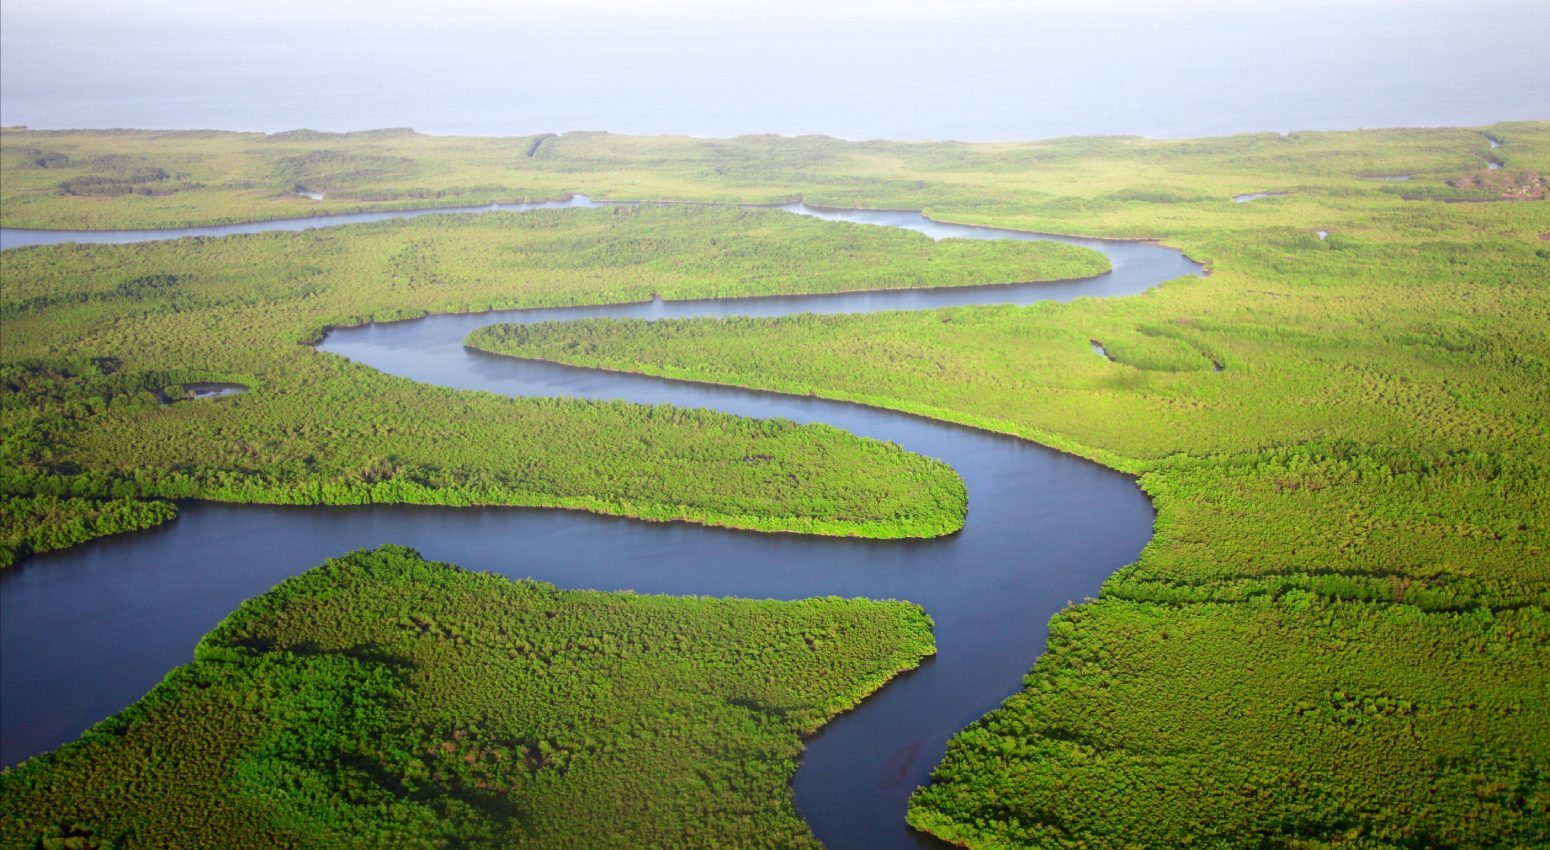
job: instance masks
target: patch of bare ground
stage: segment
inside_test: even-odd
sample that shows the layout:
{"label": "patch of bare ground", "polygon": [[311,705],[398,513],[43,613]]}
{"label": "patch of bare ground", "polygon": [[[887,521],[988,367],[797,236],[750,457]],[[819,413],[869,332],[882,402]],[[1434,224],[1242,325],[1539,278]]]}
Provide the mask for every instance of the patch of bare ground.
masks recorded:
{"label": "patch of bare ground", "polygon": [[1496,171],[1481,171],[1448,180],[1449,186],[1459,189],[1471,189],[1488,191],[1503,200],[1542,200],[1550,198],[1550,179],[1534,170],[1511,170],[1503,169]]}

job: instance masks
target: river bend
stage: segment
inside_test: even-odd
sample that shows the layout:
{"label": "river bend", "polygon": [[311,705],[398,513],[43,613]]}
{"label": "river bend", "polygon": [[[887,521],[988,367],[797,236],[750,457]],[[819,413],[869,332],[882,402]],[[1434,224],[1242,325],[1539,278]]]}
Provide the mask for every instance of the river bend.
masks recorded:
{"label": "river bend", "polygon": [[[1025,441],[904,414],[839,402],[524,361],[464,349],[463,337],[481,325],[608,317],[775,316],[806,312],[861,312],[1135,294],[1171,278],[1204,273],[1177,251],[1149,243],[1081,239],[939,223],[912,212],[817,209],[794,203],[783,210],[822,218],[907,228],[938,238],[1055,239],[1094,248],[1109,256],[1114,271],[1089,280],[1056,283],[637,304],[448,315],[331,331],[318,349],[426,383],[519,396],[562,396],[708,408],[743,416],[821,422],[945,460],[966,480],[971,503],[961,533],[929,541],[875,541],[754,533],[541,508],[289,507],[191,503],[171,525],[33,557],[0,578],[0,764],[8,765],[76,738],[86,727],[134,702],[175,665],[189,662],[196,640],[239,604],[284,579],[352,549],[394,543],[412,546],[429,558],[575,588],[791,599],[828,594],[906,599],[922,605],[935,620],[939,654],[823,728],[810,742],[793,785],[798,807],[816,835],[832,850],[940,846],[903,825],[909,794],[941,759],[948,737],[1011,695],[1046,643],[1048,619],[1067,603],[1096,593],[1106,575],[1134,559],[1151,536],[1153,509],[1133,481],[1117,472]],[[4,248],[69,241],[121,242],[306,228],[436,213],[487,211],[483,208],[365,214],[170,231],[90,232],[0,231]],[[506,210],[595,205],[581,195],[567,201],[497,207]]]}

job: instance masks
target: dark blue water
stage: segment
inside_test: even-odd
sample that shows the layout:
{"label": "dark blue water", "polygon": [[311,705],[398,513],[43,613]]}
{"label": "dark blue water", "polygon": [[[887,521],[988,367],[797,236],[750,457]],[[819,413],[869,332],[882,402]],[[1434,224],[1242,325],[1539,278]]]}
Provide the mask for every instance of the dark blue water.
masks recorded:
{"label": "dark blue water", "polygon": [[[1017,690],[1023,674],[1045,645],[1047,620],[1065,604],[1096,592],[1105,576],[1134,559],[1151,535],[1153,510],[1131,480],[1111,470],[1016,439],[852,404],[528,362],[466,350],[461,341],[471,329],[491,323],[561,320],[582,316],[680,317],[865,311],[1130,294],[1201,268],[1172,250],[1144,243],[1070,240],[1109,254],[1115,271],[1085,282],[716,301],[672,302],[447,316],[333,331],[319,347],[323,351],[428,383],[514,395],[617,399],[710,408],[746,416],[822,422],[945,460],[965,478],[971,499],[963,531],[938,540],[882,542],[751,533],[548,510],[499,509],[271,507],[192,504],[169,526],[38,557],[0,576],[0,758],[7,765],[75,738],[88,725],[130,704],[175,665],[189,661],[197,639],[243,600],[340,552],[391,542],[415,547],[428,557],[568,587],[790,599],[828,594],[907,599],[924,606],[935,620],[939,654],[829,725],[811,741],[793,786],[799,809],[829,848],[907,848],[930,842],[903,826],[908,797],[941,757],[948,737]],[[919,230],[935,237],[1038,239],[1036,235],[931,222],[914,213],[792,209],[797,213]]]}

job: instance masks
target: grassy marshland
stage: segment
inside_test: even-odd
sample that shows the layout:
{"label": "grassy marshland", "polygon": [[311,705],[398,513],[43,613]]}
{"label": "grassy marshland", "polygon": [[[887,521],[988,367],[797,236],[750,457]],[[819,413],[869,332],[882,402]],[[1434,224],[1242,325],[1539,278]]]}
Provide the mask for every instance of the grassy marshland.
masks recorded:
{"label": "grassy marshland", "polygon": [[[1108,268],[1100,254],[1063,245],[933,241],[916,233],[815,221],[779,212],[717,208],[610,208],[416,219],[320,231],[124,245],[31,247],[0,254],[6,281],[0,309],[5,324],[0,489],[15,504],[3,511],[5,553],[41,550],[173,515],[107,507],[129,497],[304,504],[382,503],[543,505],[762,530],[882,537],[935,536],[961,527],[966,501],[960,478],[941,463],[825,427],[753,421],[702,411],[553,399],[514,400],[420,385],[307,348],[329,326],[464,310],[959,284],[1088,276]],[[166,387],[192,381],[229,381],[253,387],[235,398],[167,403]]]}
{"label": "grassy marshland", "polygon": [[193,663],[177,669],[138,703],[88,731],[81,740],[0,775],[0,847],[125,847],[416,848],[457,847],[818,847],[793,807],[789,786],[803,736],[935,651],[929,617],[909,603],[829,598],[784,602],[567,591],[423,560],[411,550],[391,546],[334,559],[247,602],[201,641]]}
{"label": "grassy marshland", "polygon": [[[1530,199],[1550,168],[1550,122],[1477,128],[1255,135],[1203,140],[1070,139],[1020,144],[847,143],[818,137],[704,140],[572,134],[547,139],[529,159],[530,139],[437,139],[405,133],[321,134],[6,133],[0,215],[8,226],[141,226],[252,219],[363,207],[463,203],[586,192],[603,197],[910,207],[948,220],[1095,235],[1161,238],[1214,265],[1210,279],[1177,281],[1138,298],[904,315],[530,328],[498,341],[507,352],[868,401],[1020,434],[1138,474],[1159,509],[1157,535],[1139,563],[1113,576],[1100,597],[1060,614],[1025,691],[960,735],[910,815],[916,825],[971,847],[1524,847],[1550,844],[1550,635],[1545,610],[1550,572],[1550,204]],[[293,195],[297,182],[328,187],[320,205]],[[276,403],[259,389],[220,405]],[[287,344],[317,325],[314,318],[287,326]],[[1286,193],[1246,205],[1230,199],[1250,192]],[[880,472],[880,483],[911,473],[904,463]],[[93,285],[104,289],[134,278],[117,272]],[[1502,178],[1484,174],[1486,155],[1502,163]],[[1099,340],[1115,360],[1093,356],[1089,341]],[[447,405],[460,395],[409,398]],[[168,368],[147,355],[136,369]],[[71,310],[105,309],[90,298]]]}

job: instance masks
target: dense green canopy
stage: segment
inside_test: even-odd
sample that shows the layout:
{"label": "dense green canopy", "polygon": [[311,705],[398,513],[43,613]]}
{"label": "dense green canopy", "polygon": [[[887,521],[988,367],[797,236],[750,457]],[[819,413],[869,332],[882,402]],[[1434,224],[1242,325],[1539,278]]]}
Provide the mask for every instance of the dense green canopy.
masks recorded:
{"label": "dense green canopy", "polygon": [[[933,785],[916,795],[910,821],[969,847],[1510,847],[1550,845],[1550,631],[1545,618],[1550,577],[1550,203],[1550,122],[1484,128],[1254,135],[1202,140],[1069,139],[1013,144],[847,142],[819,137],[711,140],[584,133],[533,139],[442,139],[406,133],[257,135],[4,131],[0,217],[9,226],[154,226],[592,193],[603,197],[917,208],[943,220],[1166,241],[1213,265],[1210,279],[1177,281],[1138,298],[871,316],[723,322],[595,323],[488,332],[474,341],[503,352],[864,401],[1019,434],[1137,474],[1158,508],[1157,535],[1139,562],[1110,578],[1101,597],[1062,613],[1024,691],[955,739]],[[392,409],[449,410],[466,422],[540,416],[540,433],[579,438],[648,481],[705,425],[670,412],[656,452],[623,439],[653,417],[574,403],[519,405],[396,382],[294,347],[326,322],[502,304],[609,300],[659,292],[731,294],[744,284],[717,277],[720,253],[697,253],[671,233],[710,226],[683,214],[557,230],[552,257],[534,260],[524,301],[489,283],[484,265],[441,223],[429,245],[409,226],[122,249],[64,249],[6,254],[7,356],[31,357],[39,391],[5,413],[29,477],[10,492],[111,497],[103,482],[134,481],[133,495],[173,494],[170,460],[207,495],[270,498],[305,481],[359,498],[365,468],[447,499],[474,500],[465,482],[520,500],[764,527],[937,533],[961,513],[962,492],[940,466],[830,432],[717,421],[739,458],[754,440],[776,442],[783,472],[801,468],[804,485],[771,503],[706,504],[657,487],[599,498],[597,469],[560,466],[504,480],[430,420],[405,422]],[[840,231],[783,223],[731,266],[758,270],[760,291],[779,291],[824,270],[878,286],[863,270],[920,240],[877,241],[865,254],[831,250]],[[139,389],[86,394],[53,386],[144,387],[203,378],[254,384],[244,397],[152,407]],[[604,233],[647,223],[663,259],[611,277],[633,248],[585,249]],[[227,415],[254,430],[236,467],[199,452]],[[232,301],[249,298],[274,320],[232,323]],[[526,468],[547,449],[525,444],[492,468]],[[119,464],[125,440],[149,447],[145,470]],[[197,251],[200,273],[185,280],[165,258]],[[738,494],[758,490],[759,474],[728,464]],[[968,282],[986,255],[958,255],[965,275],[920,280]],[[16,510],[54,516],[70,503],[33,501]],[[212,359],[212,328],[240,352]],[[363,301],[354,269],[386,287]],[[327,191],[321,204],[295,196],[297,184]],[[686,250],[700,258],[683,277],[671,266]],[[522,218],[534,230],[583,218]],[[112,353],[124,365],[69,361]]]}
{"label": "dense green canopy", "polygon": [[175,670],[144,699],[67,746],[0,775],[1,847],[613,848],[681,846],[779,848],[818,846],[796,812],[788,787],[804,735],[935,651],[930,619],[909,603],[830,598],[779,602],[557,590],[548,584],[470,573],[392,546],[335,559],[245,603],[200,642],[195,662]]}

